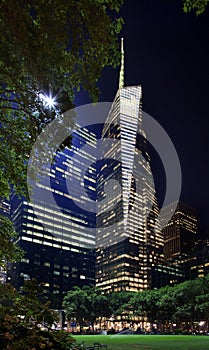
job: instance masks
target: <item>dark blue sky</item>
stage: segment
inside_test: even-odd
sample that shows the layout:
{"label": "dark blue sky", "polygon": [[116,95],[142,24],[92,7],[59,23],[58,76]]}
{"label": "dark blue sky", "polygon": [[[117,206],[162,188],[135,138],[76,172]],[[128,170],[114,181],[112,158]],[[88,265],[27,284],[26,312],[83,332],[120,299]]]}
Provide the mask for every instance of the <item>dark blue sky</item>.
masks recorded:
{"label": "dark blue sky", "polygon": [[[208,106],[209,96],[209,6],[206,12],[198,17],[193,13],[187,14],[183,13],[181,0],[126,0],[122,8],[121,14],[125,21],[124,27],[121,35],[125,41],[125,86],[142,84],[143,92],[143,110],[148,113],[159,122],[171,138],[179,156],[183,175],[182,192],[181,199],[197,209],[200,227],[209,225],[209,136],[209,110]],[[112,101],[117,89],[119,69],[105,68],[99,83],[101,91],[100,101]],[[163,172],[157,158],[153,156],[153,170],[157,189],[161,198],[165,186]],[[78,104],[88,103],[87,99],[83,95]]]}

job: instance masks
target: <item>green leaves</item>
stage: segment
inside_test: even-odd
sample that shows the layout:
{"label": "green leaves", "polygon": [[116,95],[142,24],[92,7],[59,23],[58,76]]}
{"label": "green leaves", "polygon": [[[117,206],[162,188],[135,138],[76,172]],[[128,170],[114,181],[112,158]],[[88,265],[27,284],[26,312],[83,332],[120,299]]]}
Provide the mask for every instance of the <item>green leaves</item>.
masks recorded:
{"label": "green leaves", "polygon": [[119,316],[135,320],[136,317],[146,320],[151,323],[158,323],[159,327],[163,329],[163,325],[171,323],[175,323],[179,325],[183,322],[191,325],[193,322],[203,320],[209,322],[209,275],[192,281],[187,281],[172,287],[168,286],[158,289],[150,290],[146,290],[136,293],[123,291],[105,294],[100,290],[95,287],[84,287],[81,289],[77,287],[67,293],[63,302],[63,307],[66,311],[68,320],[75,319],[81,324],[85,321],[91,321],[92,323],[97,319],[104,317],[108,318],[113,315],[115,318]]}
{"label": "green leaves", "polygon": [[0,215],[0,237],[1,241],[0,250],[0,266],[4,268],[5,268],[8,262],[13,262],[19,260],[20,260],[23,255],[23,252],[15,242],[14,244],[14,242],[16,235],[13,225],[9,219],[5,217]]}
{"label": "green leaves", "polygon": [[194,10],[197,16],[201,14],[205,11],[206,7],[208,4],[209,0],[183,0],[183,9],[185,13],[186,13],[190,12]]}
{"label": "green leaves", "polygon": [[129,307],[134,313],[134,315],[139,317],[146,316],[150,322],[157,322],[161,324],[168,322],[186,322],[199,321],[200,319],[209,320],[209,304],[208,300],[209,294],[209,274],[208,276],[191,281],[186,281],[172,287],[168,286],[154,290],[146,290],[135,294],[131,299],[129,303]]}
{"label": "green leaves", "polygon": [[81,325],[85,321],[89,321],[93,323],[97,317],[108,317],[111,315],[112,311],[109,301],[108,296],[103,294],[102,291],[95,287],[84,286],[83,288],[75,287],[70,291],[69,290],[67,294],[64,298],[63,303],[63,308],[65,309],[67,318],[69,319],[76,319]]}
{"label": "green leaves", "polygon": [[[51,328],[52,324],[58,321],[58,314],[49,308],[49,303],[43,304],[39,301],[38,296],[41,290],[34,279],[26,282],[21,292],[21,294],[9,284],[0,284],[0,343],[2,349],[19,350],[23,350],[34,349],[39,350],[43,349],[47,350],[51,349],[58,350],[70,350],[75,349],[75,341],[70,337],[68,333],[60,331],[53,331]],[[41,330],[43,327],[49,330]]]}

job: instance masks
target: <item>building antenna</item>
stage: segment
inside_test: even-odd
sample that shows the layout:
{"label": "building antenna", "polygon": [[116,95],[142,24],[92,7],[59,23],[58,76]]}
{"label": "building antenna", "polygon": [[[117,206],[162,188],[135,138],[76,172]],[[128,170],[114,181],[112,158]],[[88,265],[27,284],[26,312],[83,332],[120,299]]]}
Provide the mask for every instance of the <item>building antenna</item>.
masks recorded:
{"label": "building antenna", "polygon": [[121,65],[120,69],[119,84],[119,89],[123,88],[124,86],[124,51],[123,38],[121,38]]}

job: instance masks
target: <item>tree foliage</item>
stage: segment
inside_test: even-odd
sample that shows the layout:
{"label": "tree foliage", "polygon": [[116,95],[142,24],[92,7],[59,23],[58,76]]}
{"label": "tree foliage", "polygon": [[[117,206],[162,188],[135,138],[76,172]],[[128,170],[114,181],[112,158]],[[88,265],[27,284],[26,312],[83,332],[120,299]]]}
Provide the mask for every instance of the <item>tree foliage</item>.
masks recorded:
{"label": "tree foliage", "polygon": [[206,7],[208,4],[209,0],[183,0],[183,9],[186,13],[190,12],[194,10],[197,16],[201,14],[205,11]]}
{"label": "tree foliage", "polygon": [[168,286],[155,290],[147,290],[136,294],[130,301],[130,307],[135,311],[134,314],[140,316],[146,316],[149,322],[156,322],[159,324],[165,324],[168,322],[173,322],[180,324],[183,322],[187,322],[191,324],[195,321],[200,321],[201,319],[208,322],[209,320],[209,304],[206,297],[209,292],[209,275],[192,281],[186,281],[172,287]]}
{"label": "tree foliage", "polygon": [[87,318],[89,314],[87,313],[89,312],[87,302],[88,294],[86,290],[75,286],[72,290],[68,292],[66,296],[65,295],[63,303],[63,307],[66,311],[66,314],[67,318],[76,318],[79,323],[81,323]]}
{"label": "tree foliage", "polygon": [[39,350],[43,349],[66,350],[70,350],[75,348],[75,341],[65,332],[52,330],[52,325],[57,322],[58,316],[54,311],[50,310],[49,303],[43,304],[40,301],[38,297],[41,292],[41,288],[37,284],[35,280],[26,281],[21,292],[19,292],[10,285],[8,284],[0,284],[0,337],[1,349],[6,350],[25,350],[34,349]]}
{"label": "tree foliage", "polygon": [[191,326],[196,321],[205,320],[209,326],[209,304],[208,300],[209,294],[209,275],[192,281],[186,281],[180,284],[173,286],[167,286],[159,289],[142,291],[137,293],[123,291],[106,294],[103,294],[101,290],[93,287],[84,287],[81,289],[77,287],[67,293],[64,299],[63,307],[66,311],[66,315],[68,319],[76,319],[80,324],[88,320],[94,321],[102,317],[109,318],[111,315],[115,317],[120,316],[125,319],[133,317],[133,319],[138,316],[142,320],[148,320],[151,324],[156,323],[161,331],[168,323],[175,323],[180,325],[184,322]]}
{"label": "tree foliage", "polygon": [[119,61],[119,53],[117,39],[121,29],[122,21],[117,15],[123,0],[54,0],[50,1],[40,0],[27,1],[23,0],[5,0],[0,2],[0,30],[2,34],[0,45],[0,137],[1,141],[0,152],[0,196],[5,196],[9,194],[9,187],[12,183],[15,189],[23,192],[25,188],[26,170],[27,162],[31,147],[42,128],[54,118],[57,111],[46,108],[41,96],[46,93],[56,95],[57,109],[61,112],[68,110],[72,106],[75,94],[82,87],[87,90],[93,100],[97,100],[99,92],[96,84],[103,68],[108,65],[116,66]]}
{"label": "tree foliage", "polygon": [[7,263],[9,262],[13,262],[19,260],[23,255],[23,253],[19,246],[14,242],[16,235],[12,222],[7,218],[4,216],[0,215],[0,235],[1,239],[0,252],[0,267],[6,268]]}
{"label": "tree foliage", "polygon": [[102,293],[100,289],[93,287],[84,286],[83,288],[75,287],[70,291],[69,290],[67,294],[64,298],[63,303],[63,308],[65,309],[67,318],[69,319],[76,319],[79,324],[81,325],[87,321],[94,324],[96,318],[103,317],[108,317],[111,315],[112,311],[110,307],[108,297]]}
{"label": "tree foliage", "polygon": [[121,291],[119,292],[113,292],[108,295],[107,296],[107,297],[111,312],[111,315],[115,315],[113,316],[116,317],[120,315],[128,316],[133,309],[131,308],[130,307],[129,303],[131,299],[135,293],[131,292]]}

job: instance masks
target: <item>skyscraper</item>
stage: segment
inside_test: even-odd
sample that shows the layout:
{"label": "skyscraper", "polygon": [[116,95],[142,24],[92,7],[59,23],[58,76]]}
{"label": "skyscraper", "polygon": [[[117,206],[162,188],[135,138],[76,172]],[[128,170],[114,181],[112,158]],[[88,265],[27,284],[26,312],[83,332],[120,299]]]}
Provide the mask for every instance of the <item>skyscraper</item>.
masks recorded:
{"label": "skyscraper", "polygon": [[[146,137],[142,129],[142,112],[141,108],[142,90],[141,86],[123,87],[123,79],[124,55],[122,46],[122,57],[119,88],[104,126],[102,134],[103,140],[112,138],[112,142],[102,148],[102,158],[109,159],[101,168],[98,177],[97,190],[99,195],[103,200],[98,201],[97,230],[96,285],[106,291],[118,291],[122,290],[137,291],[151,287],[151,280],[152,270],[156,264],[163,261],[163,238],[158,219],[158,209],[152,175],[150,167],[150,158],[147,150]],[[109,190],[108,183],[112,180]]]}
{"label": "skyscraper", "polygon": [[[73,186],[76,193],[76,181],[80,181],[82,171],[86,158],[90,158],[91,163],[94,164],[94,159],[91,154],[83,153],[81,148],[85,143],[90,141],[93,147],[95,147],[96,138],[94,133],[90,130],[77,128],[73,135],[71,150],[67,147],[62,151],[57,152],[56,158],[50,169],[47,168],[40,179],[35,184],[33,189],[34,193],[33,204],[13,194],[11,202],[12,206],[11,215],[12,220],[19,235],[18,242],[21,248],[26,252],[20,263],[12,266],[9,278],[12,283],[17,287],[21,287],[24,280],[36,278],[38,282],[43,284],[44,292],[43,296],[52,301],[52,307],[61,308],[63,295],[74,286],[93,285],[95,281],[94,267],[95,265],[95,254],[94,249],[95,241],[95,237],[89,228],[95,227],[95,216],[81,209],[78,202],[83,200],[78,196],[73,197],[72,191],[70,190]],[[96,190],[96,168],[92,165],[89,170],[91,173],[91,179],[86,174],[85,182],[86,188],[95,194]],[[53,193],[54,203],[48,202],[48,194]],[[46,186],[45,176],[50,176],[50,187]]]}

